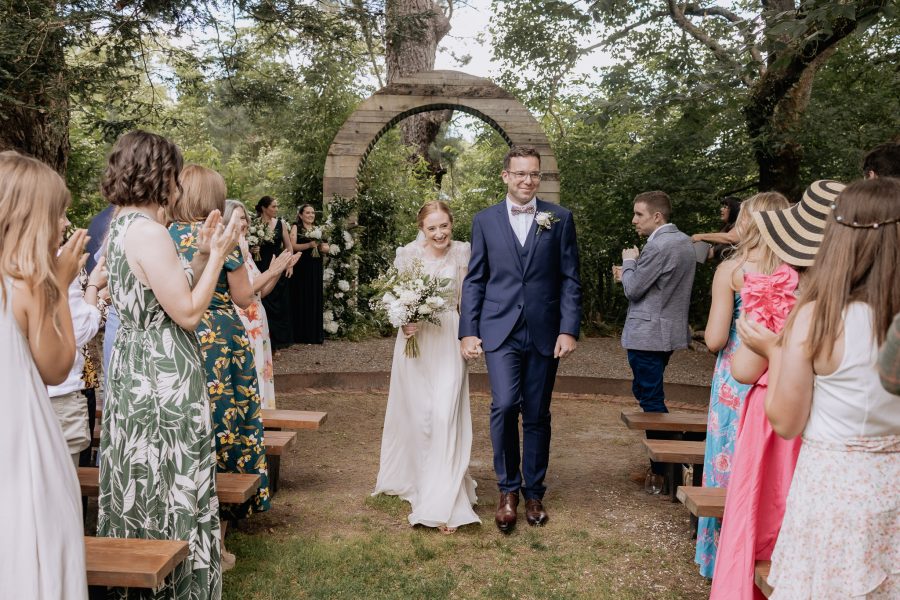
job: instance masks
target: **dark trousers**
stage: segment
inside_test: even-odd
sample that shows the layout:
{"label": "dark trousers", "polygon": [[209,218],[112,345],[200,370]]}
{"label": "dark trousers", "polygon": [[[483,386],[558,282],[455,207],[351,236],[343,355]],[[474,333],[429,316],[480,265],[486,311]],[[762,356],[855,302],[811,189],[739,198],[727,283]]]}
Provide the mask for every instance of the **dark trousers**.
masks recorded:
{"label": "dark trousers", "polygon": [[[550,401],[559,359],[542,355],[533,344],[522,319],[501,346],[493,351],[484,353],[492,392],[490,431],[494,454],[494,466],[500,491],[505,493],[517,491],[521,488],[525,499],[542,499],[546,489],[544,482],[548,464],[551,433]],[[519,418],[522,414],[522,452],[520,473]]]}
{"label": "dark trousers", "polygon": [[[632,392],[644,412],[668,412],[665,402],[665,396],[663,382],[665,369],[673,352],[633,350],[628,349],[627,352],[629,364],[633,373]],[[666,439],[665,432],[646,431],[647,439]],[[657,474],[664,474],[665,470],[664,466],[650,461],[653,472]]]}
{"label": "dark trousers", "polygon": [[[92,444],[82,451],[79,457],[79,466],[84,467],[92,466],[91,461],[93,446],[93,434],[95,425],[96,413],[96,392],[94,388],[87,388],[81,391],[87,399],[88,417],[88,422],[89,430],[92,440]],[[82,499],[83,517],[86,518],[87,510],[88,498],[83,496]]]}

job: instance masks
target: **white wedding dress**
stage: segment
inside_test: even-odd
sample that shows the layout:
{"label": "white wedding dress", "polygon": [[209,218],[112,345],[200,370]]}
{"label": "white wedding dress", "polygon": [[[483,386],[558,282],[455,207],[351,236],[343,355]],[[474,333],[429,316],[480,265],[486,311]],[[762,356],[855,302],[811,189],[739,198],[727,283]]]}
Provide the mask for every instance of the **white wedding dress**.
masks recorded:
{"label": "white wedding dress", "polygon": [[0,454],[3,458],[2,483],[4,490],[0,499],[0,598],[38,600],[86,600],[88,596],[80,487],[63,433],[50,402],[46,386],[42,380],[32,357],[28,342],[19,328],[12,310],[12,281],[6,280],[6,306],[0,298],[0,376],[4,382],[4,416],[0,430]]}
{"label": "white wedding dress", "polygon": [[[381,450],[380,467],[374,492],[398,496],[411,504],[412,511],[408,518],[411,525],[456,527],[481,521],[472,508],[476,501],[475,483],[468,473],[472,441],[472,434],[467,365],[461,356],[458,338],[459,314],[454,308],[440,314],[440,326],[420,322],[417,335],[420,352],[418,358],[406,358],[405,351],[406,337],[399,330],[395,345]],[[454,241],[443,259],[431,260],[425,254],[422,242],[417,241],[398,249],[395,266],[402,269],[418,258],[429,274],[452,279],[456,298],[469,262],[470,244]]]}

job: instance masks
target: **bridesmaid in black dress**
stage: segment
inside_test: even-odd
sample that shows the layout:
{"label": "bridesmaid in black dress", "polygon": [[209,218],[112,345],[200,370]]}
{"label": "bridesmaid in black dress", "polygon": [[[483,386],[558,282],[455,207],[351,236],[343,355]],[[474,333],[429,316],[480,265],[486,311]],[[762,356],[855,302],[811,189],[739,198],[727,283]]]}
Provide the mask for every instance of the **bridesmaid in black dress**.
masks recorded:
{"label": "bridesmaid in black dress", "polygon": [[[292,274],[290,268],[280,278],[270,293],[262,299],[267,315],[272,346],[273,350],[279,350],[292,344],[290,281]],[[255,206],[256,215],[274,231],[274,241],[261,243],[259,251],[260,260],[257,265],[262,273],[268,268],[273,258],[281,253],[285,248],[292,249],[287,226],[282,219],[277,216],[278,202],[270,196],[263,196]]]}
{"label": "bridesmaid in black dress", "polygon": [[328,252],[329,246],[320,239],[309,238],[306,234],[315,227],[315,208],[309,204],[304,204],[298,210],[297,221],[291,228],[290,238],[293,242],[292,247],[295,252],[302,252],[302,256],[294,268],[294,274],[291,280],[293,330],[293,343],[320,344],[324,342],[323,319],[323,258]]}

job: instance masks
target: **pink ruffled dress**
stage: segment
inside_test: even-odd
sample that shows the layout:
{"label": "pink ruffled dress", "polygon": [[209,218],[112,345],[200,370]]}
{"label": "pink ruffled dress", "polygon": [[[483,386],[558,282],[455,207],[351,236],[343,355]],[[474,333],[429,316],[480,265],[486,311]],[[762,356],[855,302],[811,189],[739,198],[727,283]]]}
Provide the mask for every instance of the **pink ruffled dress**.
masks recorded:
{"label": "pink ruffled dress", "polygon": [[[765,413],[765,401],[768,377],[767,371],[760,378],[747,395],[738,426],[731,473],[720,535],[710,598],[724,600],[763,600],[764,596],[754,584],[755,560],[769,560],[781,527],[787,497],[800,448],[800,438],[785,441],[772,430]],[[783,265],[770,275],[746,274],[741,295],[745,314],[776,332],[780,332],[796,301],[795,293],[799,278],[797,272],[788,265]]]}

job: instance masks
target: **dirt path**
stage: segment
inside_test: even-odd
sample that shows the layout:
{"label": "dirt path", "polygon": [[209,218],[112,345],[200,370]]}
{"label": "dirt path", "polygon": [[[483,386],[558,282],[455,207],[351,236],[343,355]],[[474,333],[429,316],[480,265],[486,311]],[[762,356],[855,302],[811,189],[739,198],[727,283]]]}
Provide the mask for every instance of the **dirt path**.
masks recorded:
{"label": "dirt path", "polygon": [[[282,457],[281,489],[275,498],[271,512],[248,519],[239,529],[246,535],[269,539],[335,540],[343,537],[380,536],[398,540],[407,535],[432,542],[439,558],[441,548],[452,548],[447,560],[455,577],[446,598],[495,597],[516,573],[537,570],[539,589],[547,589],[547,595],[509,593],[509,597],[662,598],[707,599],[709,586],[694,567],[688,514],[682,505],[645,494],[628,476],[647,467],[639,435],[626,429],[619,419],[621,408],[633,406],[632,398],[596,397],[554,398],[553,408],[553,436],[546,503],[552,521],[541,530],[528,527],[520,513],[520,525],[510,537],[498,533],[492,522],[497,493],[487,426],[489,397],[472,397],[474,437],[470,472],[478,483],[479,501],[476,510],[484,524],[467,527],[446,538],[426,529],[411,530],[406,521],[407,504],[368,496],[376,479],[386,396],[374,394],[304,392],[279,396],[279,408],[328,411],[328,421],[321,431],[298,433],[298,443]],[[236,591],[241,583],[230,573],[225,585]]]}

